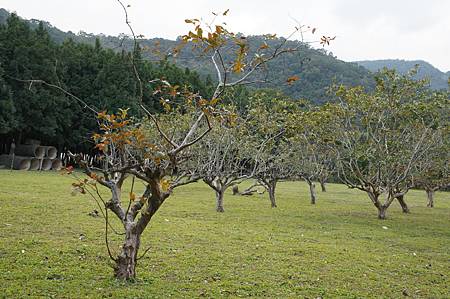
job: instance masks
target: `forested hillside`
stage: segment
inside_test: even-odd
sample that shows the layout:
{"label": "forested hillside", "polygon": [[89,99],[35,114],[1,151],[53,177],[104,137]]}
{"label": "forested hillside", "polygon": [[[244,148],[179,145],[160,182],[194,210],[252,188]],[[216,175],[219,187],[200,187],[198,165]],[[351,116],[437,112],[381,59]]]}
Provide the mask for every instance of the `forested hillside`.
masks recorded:
{"label": "forested hillside", "polygon": [[425,78],[429,78],[432,89],[446,89],[448,86],[448,81],[450,76],[450,72],[445,73],[436,68],[428,62],[421,60],[413,60],[411,61],[395,59],[388,59],[386,60],[359,61],[357,63],[373,72],[375,72],[383,68],[395,69],[402,74],[406,73],[417,65],[419,66],[417,74],[415,78],[421,79]]}
{"label": "forested hillside", "polygon": [[[269,83],[264,83],[264,87],[281,89],[286,94],[294,98],[305,98],[316,103],[323,103],[327,101],[327,88],[333,83],[341,83],[352,86],[361,85],[369,88],[373,86],[372,74],[366,69],[354,63],[341,61],[325,49],[315,49],[305,44],[298,52],[278,58],[271,62],[269,69],[271,70],[269,74],[259,73],[260,78],[264,77]],[[214,74],[214,68],[207,58],[200,55],[189,46],[183,48],[182,52],[174,59],[172,50],[179,44],[180,40],[176,41],[155,38],[153,39],[143,39],[139,41],[143,49],[142,56],[152,61],[161,59],[161,55],[166,55],[168,59],[181,67],[187,67],[200,73],[203,77]],[[64,32],[44,21],[43,26],[47,29],[51,38],[58,43],[62,43],[69,38],[75,41],[95,45],[97,38],[104,48],[132,50],[132,42],[123,38],[103,35],[95,35],[82,32],[76,34],[72,32]],[[264,36],[251,36],[247,37],[249,45],[258,45],[265,41]],[[0,23],[5,22],[9,14],[6,10],[0,9]],[[299,80],[292,85],[286,84],[286,79],[293,76],[298,76]],[[29,25],[34,28],[38,28],[40,20],[28,20]],[[272,46],[283,41],[282,37],[271,40]],[[292,45],[298,45],[293,40]]]}

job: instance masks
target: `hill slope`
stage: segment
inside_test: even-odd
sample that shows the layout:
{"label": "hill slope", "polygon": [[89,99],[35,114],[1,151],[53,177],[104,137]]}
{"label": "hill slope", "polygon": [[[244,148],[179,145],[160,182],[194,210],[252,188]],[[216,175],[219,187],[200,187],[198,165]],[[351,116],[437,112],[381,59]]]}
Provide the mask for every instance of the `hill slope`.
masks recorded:
{"label": "hill slope", "polygon": [[368,69],[373,72],[375,72],[385,67],[392,69],[396,69],[399,73],[405,73],[412,69],[415,65],[419,65],[419,69],[416,76],[421,79],[425,77],[429,78],[431,82],[431,87],[434,89],[446,89],[448,86],[448,80],[450,76],[450,71],[445,73],[436,68],[428,62],[421,60],[415,60],[411,61],[395,59],[388,59],[386,60],[377,60],[357,61],[356,63]]}

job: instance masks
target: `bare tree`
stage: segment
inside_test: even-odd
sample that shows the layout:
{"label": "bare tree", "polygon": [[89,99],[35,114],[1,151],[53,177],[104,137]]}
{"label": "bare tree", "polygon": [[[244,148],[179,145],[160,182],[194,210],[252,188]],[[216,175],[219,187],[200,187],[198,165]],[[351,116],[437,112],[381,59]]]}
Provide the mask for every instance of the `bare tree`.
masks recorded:
{"label": "bare tree", "polygon": [[[125,109],[120,113],[111,115],[99,113],[100,132],[94,135],[98,150],[103,151],[104,159],[102,168],[93,168],[79,157],[75,157],[90,179],[81,180],[73,186],[82,193],[88,193],[103,204],[106,217],[106,238],[110,257],[115,263],[115,276],[120,279],[130,279],[135,277],[135,270],[140,244],[141,235],[154,215],[165,201],[172,193],[175,188],[198,180],[197,176],[182,167],[187,149],[202,138],[205,132],[196,132],[198,125],[198,117],[187,131],[180,128],[179,133],[166,140],[157,134],[148,134],[148,127],[136,126],[127,118]],[[110,250],[108,242],[108,229],[111,225],[108,219],[108,210],[112,211],[122,224],[125,236],[121,251],[115,257]],[[131,189],[126,193],[130,196],[125,199],[121,196],[124,192],[123,185],[127,178],[132,178]],[[141,196],[136,196],[135,180],[142,181],[146,187]],[[102,199],[98,186],[103,186],[110,190],[111,196],[109,200]],[[155,121],[152,125],[151,132],[158,132]],[[178,139],[174,136],[183,137]]]}
{"label": "bare tree", "polygon": [[223,200],[225,191],[230,187],[236,185],[252,176],[253,169],[250,163],[250,154],[257,154],[250,149],[250,139],[245,130],[245,120],[241,119],[234,111],[226,111],[227,117],[215,118],[212,131],[200,142],[196,148],[196,159],[192,159],[194,163],[199,164],[195,168],[199,169],[199,174],[205,183],[215,191],[216,195],[216,212],[224,212]]}
{"label": "bare tree", "polygon": [[[296,150],[295,157],[297,161],[295,166],[298,167],[298,174],[308,185],[310,194],[310,198],[311,204],[316,204],[316,196],[315,185],[314,181],[316,181],[321,177],[323,172],[327,171],[327,165],[325,162],[326,157],[324,152],[321,152],[319,148],[317,148],[317,144],[309,143],[305,140],[301,140],[293,145],[297,147]],[[303,136],[298,136],[302,139],[303,139]]]}

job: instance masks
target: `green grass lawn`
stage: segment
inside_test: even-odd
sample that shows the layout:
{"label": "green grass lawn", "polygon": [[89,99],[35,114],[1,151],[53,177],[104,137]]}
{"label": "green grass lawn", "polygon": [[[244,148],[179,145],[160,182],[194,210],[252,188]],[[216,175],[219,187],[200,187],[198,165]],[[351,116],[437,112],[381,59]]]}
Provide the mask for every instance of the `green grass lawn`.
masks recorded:
{"label": "green grass lawn", "polygon": [[[249,197],[237,197],[227,193],[225,199],[225,214],[215,212],[214,193],[201,183],[186,186],[176,190],[159,211],[144,234],[141,248],[151,246],[151,250],[138,264],[138,280],[133,283],[122,283],[114,280],[104,244],[104,220],[87,215],[97,206],[87,195],[70,196],[70,178],[56,173],[20,172],[0,170],[0,297],[11,298],[37,297],[72,298],[101,298],[236,297],[307,298],[402,298],[404,294],[419,298],[450,298],[450,194],[441,192],[436,194],[435,209],[426,208],[425,192],[413,191],[406,197],[412,213],[404,215],[396,202],[389,208],[387,221],[378,220],[376,211],[364,193],[335,184],[329,184],[327,193],[318,192],[317,206],[310,206],[306,184],[299,182],[280,183],[277,192],[278,208],[272,209],[266,194]],[[112,236],[114,252],[120,244],[120,237]],[[80,241],[79,234],[83,234],[87,237]]]}

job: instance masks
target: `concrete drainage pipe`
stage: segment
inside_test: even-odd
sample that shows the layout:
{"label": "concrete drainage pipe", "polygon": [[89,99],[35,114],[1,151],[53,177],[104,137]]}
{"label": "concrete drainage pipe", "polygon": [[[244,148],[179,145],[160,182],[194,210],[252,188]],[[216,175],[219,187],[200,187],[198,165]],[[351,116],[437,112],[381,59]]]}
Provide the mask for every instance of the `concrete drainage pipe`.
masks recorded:
{"label": "concrete drainage pipe", "polygon": [[31,157],[42,158],[45,156],[46,152],[46,148],[41,146],[35,145],[18,145],[15,149],[15,154],[19,156],[27,156]]}
{"label": "concrete drainage pipe", "polygon": [[36,158],[28,158],[30,161],[30,165],[29,170],[39,170],[41,162],[40,159]]}
{"label": "concrete drainage pipe", "polygon": [[45,148],[46,152],[45,157],[49,159],[55,159],[57,156],[57,149],[55,147],[51,146],[42,146]]}
{"label": "concrete drainage pipe", "polygon": [[52,162],[52,167],[51,165],[52,170],[57,170],[57,171],[61,169],[62,167],[62,161],[59,159],[54,159]]}
{"label": "concrete drainage pipe", "polygon": [[31,165],[31,159],[26,157],[15,156],[13,162],[12,160],[12,156],[8,155],[4,155],[0,156],[0,164],[6,165],[5,166],[5,168],[10,168],[12,163],[13,169],[18,170],[29,170]]}
{"label": "concrete drainage pipe", "polygon": [[47,158],[44,158],[42,161],[41,170],[46,171],[50,170],[52,166],[52,160]]}

